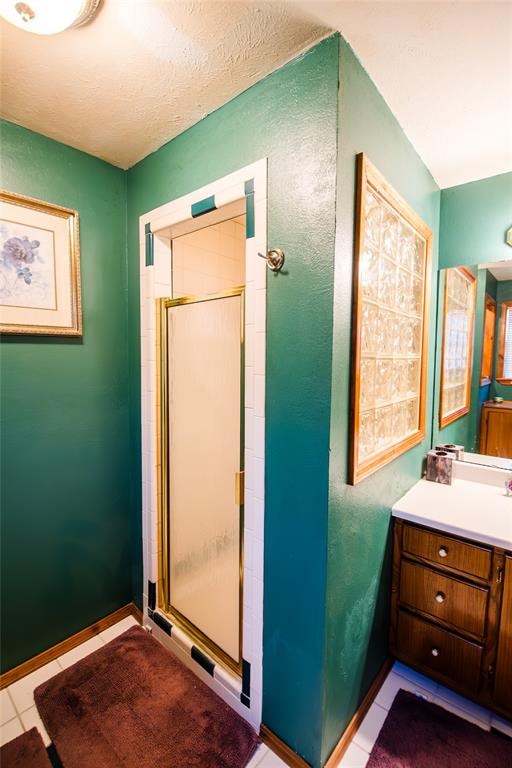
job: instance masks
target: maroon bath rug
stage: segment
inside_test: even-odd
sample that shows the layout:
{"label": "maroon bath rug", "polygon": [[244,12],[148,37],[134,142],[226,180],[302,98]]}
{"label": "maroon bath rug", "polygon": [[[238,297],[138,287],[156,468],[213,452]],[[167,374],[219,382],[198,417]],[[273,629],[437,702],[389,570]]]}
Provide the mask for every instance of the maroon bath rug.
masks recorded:
{"label": "maroon bath rug", "polygon": [[47,752],[42,739],[36,727],[34,727],[16,738],[6,743],[0,750],[0,764],[1,768],[52,768]]}
{"label": "maroon bath rug", "polygon": [[512,765],[512,739],[500,734],[486,731],[440,707],[401,689],[397,694],[371,753],[367,768],[502,768]]}
{"label": "maroon bath rug", "polygon": [[239,716],[175,657],[140,627],[133,627],[116,639],[38,687],[34,692],[37,708],[65,768],[191,768],[243,768],[256,749],[258,738],[247,722]]}

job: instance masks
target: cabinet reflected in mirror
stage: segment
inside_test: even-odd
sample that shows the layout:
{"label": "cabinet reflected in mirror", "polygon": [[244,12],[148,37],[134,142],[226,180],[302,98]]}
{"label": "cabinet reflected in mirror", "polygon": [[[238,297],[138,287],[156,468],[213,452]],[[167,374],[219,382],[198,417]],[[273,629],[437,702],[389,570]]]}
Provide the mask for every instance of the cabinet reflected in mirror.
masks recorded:
{"label": "cabinet reflected in mirror", "polygon": [[434,400],[433,446],[449,443],[464,445],[467,460],[512,467],[512,260],[446,269],[439,272],[435,383]]}

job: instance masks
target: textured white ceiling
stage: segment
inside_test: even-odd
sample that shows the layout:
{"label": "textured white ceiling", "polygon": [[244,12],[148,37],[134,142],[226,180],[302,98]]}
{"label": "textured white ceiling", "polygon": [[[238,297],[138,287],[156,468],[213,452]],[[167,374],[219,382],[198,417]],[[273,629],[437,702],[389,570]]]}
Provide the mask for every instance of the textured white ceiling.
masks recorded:
{"label": "textured white ceiling", "polygon": [[302,11],[284,3],[163,0],[104,0],[100,12],[89,25],[49,37],[30,34],[1,21],[1,112],[3,117],[125,168],[130,166],[326,35],[325,27],[303,17]]}
{"label": "textured white ceiling", "polygon": [[50,37],[32,36],[1,21],[1,112],[3,117],[126,168],[151,152],[336,28],[347,38],[441,188],[512,170],[512,3],[484,1],[387,2],[291,0],[287,2],[202,0],[104,0],[100,13],[90,25]]}
{"label": "textured white ceiling", "polygon": [[512,280],[512,260],[508,261],[505,261],[490,263],[479,265],[480,268],[487,268],[493,275],[497,281],[507,281]]}
{"label": "textured white ceiling", "polygon": [[512,170],[512,2],[505,0],[501,2],[467,0],[426,2],[421,0],[406,0],[402,2],[313,2],[306,0],[298,3],[314,20],[339,30],[350,44],[439,185],[445,188]]}

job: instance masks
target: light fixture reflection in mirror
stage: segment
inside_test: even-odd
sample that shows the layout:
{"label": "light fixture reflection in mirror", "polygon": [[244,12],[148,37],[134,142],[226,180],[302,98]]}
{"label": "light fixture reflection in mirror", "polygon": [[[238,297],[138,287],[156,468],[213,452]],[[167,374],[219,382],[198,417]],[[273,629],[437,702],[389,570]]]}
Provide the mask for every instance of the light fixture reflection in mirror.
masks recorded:
{"label": "light fixture reflection in mirror", "polygon": [[0,15],[7,21],[22,30],[42,35],[49,35],[58,33],[70,28],[80,26],[89,22],[98,10],[101,0],[27,0],[23,3],[19,0],[0,0]]}
{"label": "light fixture reflection in mirror", "polygon": [[[464,460],[512,469],[512,378],[509,374],[512,369],[512,260],[467,266],[441,270],[439,274],[438,301],[438,327],[436,345],[435,401],[432,446],[451,443],[465,446]],[[454,290],[461,302],[454,306]]]}

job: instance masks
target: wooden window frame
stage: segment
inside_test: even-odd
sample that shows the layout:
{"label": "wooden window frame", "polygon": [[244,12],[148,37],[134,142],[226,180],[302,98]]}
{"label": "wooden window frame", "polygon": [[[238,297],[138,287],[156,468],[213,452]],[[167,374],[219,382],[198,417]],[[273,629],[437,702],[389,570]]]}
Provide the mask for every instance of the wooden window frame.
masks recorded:
{"label": "wooden window frame", "polygon": [[[497,305],[495,299],[486,293],[485,295],[484,308],[483,336],[482,343],[482,352],[480,372],[481,372],[480,381],[480,386],[485,386],[491,384],[494,365],[495,347],[495,342],[496,332],[495,332],[497,312]],[[483,371],[484,361],[486,349],[486,342],[488,337],[486,335],[486,316],[489,309],[494,313],[494,317],[492,331],[492,335],[490,341],[491,346],[490,363],[490,375],[486,376],[482,375]]]}
{"label": "wooden window frame", "polygon": [[[426,414],[428,359],[428,344],[430,327],[432,231],[416,212],[394,189],[362,152],[357,157],[356,212],[355,228],[352,318],[352,337],[351,342],[352,352],[350,418],[350,445],[348,461],[348,483],[354,485],[423,441],[426,429]],[[423,280],[423,310],[421,335],[420,380],[418,392],[418,428],[414,433],[374,454],[368,459],[360,461],[358,456],[360,407],[361,334],[362,326],[362,291],[360,287],[360,268],[364,242],[365,214],[365,203],[366,191],[369,187],[404,219],[408,224],[425,242],[425,250]]]}
{"label": "wooden window frame", "polygon": [[465,415],[469,412],[471,400],[471,387],[473,364],[474,329],[476,297],[476,276],[468,269],[464,267],[455,267],[450,269],[455,270],[465,277],[472,288],[473,300],[469,326],[470,327],[467,359],[468,363],[466,370],[466,398],[464,406],[446,416],[443,416],[444,393],[445,345],[446,324],[447,312],[447,287],[448,283],[447,276],[448,268],[445,272],[444,300],[443,309],[443,331],[442,342],[440,388],[439,417],[439,427],[443,428]]}
{"label": "wooden window frame", "polygon": [[496,381],[503,385],[512,385],[512,379],[503,377],[504,358],[505,338],[505,332],[506,328],[505,321],[508,309],[512,309],[512,300],[510,301],[505,301],[500,304],[500,315],[498,331],[498,345],[497,372]]}

